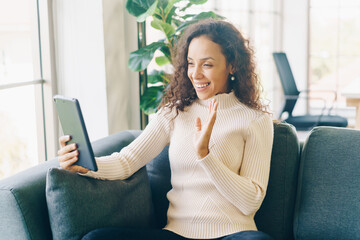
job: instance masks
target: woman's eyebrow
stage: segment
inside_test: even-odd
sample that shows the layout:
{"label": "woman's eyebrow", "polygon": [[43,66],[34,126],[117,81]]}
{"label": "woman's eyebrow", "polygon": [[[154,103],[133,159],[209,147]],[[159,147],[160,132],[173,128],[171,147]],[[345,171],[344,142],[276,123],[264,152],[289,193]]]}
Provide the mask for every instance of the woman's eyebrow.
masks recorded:
{"label": "woman's eyebrow", "polygon": [[[206,57],[199,59],[203,61],[210,60],[214,60],[214,61],[216,60],[212,57]],[[187,57],[188,60],[194,60],[190,57]]]}

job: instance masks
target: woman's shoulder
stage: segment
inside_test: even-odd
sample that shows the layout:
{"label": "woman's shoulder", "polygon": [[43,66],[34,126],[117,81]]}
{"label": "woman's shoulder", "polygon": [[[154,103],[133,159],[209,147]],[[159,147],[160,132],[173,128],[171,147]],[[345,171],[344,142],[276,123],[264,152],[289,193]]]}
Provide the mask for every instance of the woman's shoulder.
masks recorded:
{"label": "woman's shoulder", "polygon": [[236,110],[233,112],[237,112],[239,114],[244,114],[250,117],[251,118],[258,118],[264,116],[269,116],[269,114],[261,110],[257,109],[256,109],[245,104],[239,101],[238,102],[234,107],[233,110]]}
{"label": "woman's shoulder", "polygon": [[168,120],[174,119],[175,118],[177,114],[176,112],[176,108],[174,107],[170,107],[170,105],[164,105],[158,111],[157,110],[156,117],[160,118],[164,118]]}
{"label": "woman's shoulder", "polygon": [[243,103],[239,103],[235,108],[233,112],[236,114],[236,118],[243,119],[248,123],[249,128],[252,124],[261,122],[264,124],[268,125],[273,124],[273,118],[271,113],[259,109],[255,109]]}

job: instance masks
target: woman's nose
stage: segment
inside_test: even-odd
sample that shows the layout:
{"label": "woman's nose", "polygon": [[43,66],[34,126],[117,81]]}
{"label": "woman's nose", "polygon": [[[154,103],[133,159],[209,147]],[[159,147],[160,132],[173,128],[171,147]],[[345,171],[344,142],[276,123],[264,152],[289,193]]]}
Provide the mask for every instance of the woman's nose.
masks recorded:
{"label": "woman's nose", "polygon": [[202,78],[203,75],[200,67],[197,66],[193,68],[192,77],[194,79],[198,79]]}

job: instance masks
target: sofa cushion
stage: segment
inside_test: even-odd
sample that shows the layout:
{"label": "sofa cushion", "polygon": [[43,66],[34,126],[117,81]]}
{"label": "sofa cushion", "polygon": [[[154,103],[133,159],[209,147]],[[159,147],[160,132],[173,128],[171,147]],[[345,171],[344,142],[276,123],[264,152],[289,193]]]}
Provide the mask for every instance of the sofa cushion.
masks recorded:
{"label": "sofa cushion", "polygon": [[310,134],[304,145],[300,164],[298,194],[296,202],[294,228],[295,238],[300,240],[325,239],[329,240],[334,239],[360,239],[360,220],[359,222],[360,211],[360,131],[342,128],[328,127],[317,127]]}
{"label": "sofa cushion", "polygon": [[55,168],[48,171],[46,182],[46,200],[49,212],[50,223],[54,240],[77,240],[90,231],[102,227],[150,227],[154,221],[153,208],[151,200],[151,195],[146,170],[143,168],[126,180],[108,181],[89,178],[61,169]]}
{"label": "sofa cushion", "polygon": [[266,196],[260,208],[255,216],[255,221],[258,229],[267,233],[277,240],[289,240],[293,239],[293,216],[295,203],[298,172],[300,153],[300,147],[296,133],[296,132],[293,126],[285,123],[274,123],[274,139],[271,160],[271,164],[269,180]]}

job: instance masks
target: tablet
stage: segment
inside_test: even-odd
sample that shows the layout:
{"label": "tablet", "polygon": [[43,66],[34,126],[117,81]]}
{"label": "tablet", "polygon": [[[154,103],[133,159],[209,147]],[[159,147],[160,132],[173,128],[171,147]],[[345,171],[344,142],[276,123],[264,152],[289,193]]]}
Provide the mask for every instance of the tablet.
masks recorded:
{"label": "tablet", "polygon": [[88,136],[81,110],[80,105],[78,100],[74,98],[67,98],[63,96],[57,95],[53,97],[59,118],[64,135],[71,135],[71,140],[67,143],[76,143],[79,154],[79,159],[75,164],[86,168],[93,171],[97,171],[97,167],[91,144]]}

